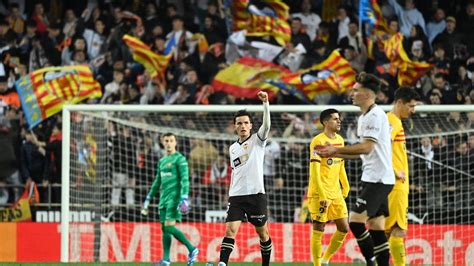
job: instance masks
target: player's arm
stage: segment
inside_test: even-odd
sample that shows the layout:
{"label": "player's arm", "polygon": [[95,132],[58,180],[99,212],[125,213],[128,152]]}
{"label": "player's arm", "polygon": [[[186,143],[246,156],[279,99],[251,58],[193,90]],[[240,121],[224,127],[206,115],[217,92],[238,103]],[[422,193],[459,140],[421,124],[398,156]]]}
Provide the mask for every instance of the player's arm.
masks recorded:
{"label": "player's arm", "polygon": [[350,190],[350,186],[348,181],[347,174],[345,168],[345,162],[343,161],[340,169],[339,178],[341,184],[343,197],[346,198],[347,198],[348,195]]}
{"label": "player's arm", "polygon": [[187,214],[189,211],[189,200],[188,202],[189,194],[189,188],[190,184],[189,179],[189,170],[188,163],[185,157],[181,156],[177,161],[178,165],[178,169],[180,184],[180,202],[178,208],[181,212],[183,214]]}
{"label": "player's arm", "polygon": [[318,145],[317,141],[312,141],[310,145],[310,176],[314,179],[317,192],[320,199],[320,202],[324,208],[325,207],[327,206],[327,197],[322,184],[321,175],[321,158],[318,154],[314,153],[314,147]]}
{"label": "player's arm", "polygon": [[190,184],[189,179],[189,170],[188,163],[185,157],[181,156],[178,160],[178,168],[180,184],[181,191],[180,192],[181,198],[186,198],[187,200],[189,193],[189,188]]}
{"label": "player's arm", "polygon": [[160,167],[159,168],[160,163],[158,161],[156,171],[156,175],[151,187],[151,188],[145,200],[141,211],[142,215],[148,215],[148,209],[151,199],[156,196],[156,195],[160,188],[161,184],[161,180]]}
{"label": "player's arm", "polygon": [[364,138],[362,143],[358,143],[350,146],[339,147],[335,147],[336,149],[335,156],[343,158],[347,158],[344,156],[356,156],[368,154],[374,149],[376,141],[372,138]]}
{"label": "player's arm", "polygon": [[396,178],[403,182],[404,182],[406,178],[406,174],[403,168],[401,168],[401,164],[399,164],[395,163],[395,158],[397,157],[393,155],[397,152],[394,148],[395,142],[397,135],[402,134],[403,126],[400,126],[396,124],[390,119],[389,118],[389,122],[391,126],[391,141],[392,155],[392,159],[393,163],[392,163],[395,175]]}
{"label": "player's arm", "polygon": [[270,116],[269,104],[268,99],[268,94],[263,91],[258,92],[258,96],[262,102],[264,111],[263,112],[263,120],[262,124],[257,133],[257,135],[261,141],[268,139],[267,138],[270,130],[271,123]]}

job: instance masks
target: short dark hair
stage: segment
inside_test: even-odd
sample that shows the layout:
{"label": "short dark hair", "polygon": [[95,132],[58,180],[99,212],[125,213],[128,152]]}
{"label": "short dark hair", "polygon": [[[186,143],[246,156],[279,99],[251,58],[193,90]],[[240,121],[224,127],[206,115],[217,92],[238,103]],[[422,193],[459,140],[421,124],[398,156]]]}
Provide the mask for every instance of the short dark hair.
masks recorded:
{"label": "short dark hair", "polygon": [[320,122],[324,127],[324,124],[323,123],[330,118],[332,114],[336,113],[339,114],[339,111],[335,109],[331,108],[330,108],[321,112],[320,117]]}
{"label": "short dark hair", "polygon": [[248,116],[251,124],[252,122],[253,124],[253,120],[251,114],[244,109],[242,110],[237,111],[234,115],[234,125],[236,122],[236,118],[239,117],[244,116]]}
{"label": "short dark hair", "polygon": [[171,137],[172,136],[176,138],[175,134],[170,132],[166,133],[162,135],[163,139],[165,137]]}
{"label": "short dark hair", "polygon": [[420,100],[420,96],[419,95],[413,88],[405,86],[401,86],[395,91],[394,96],[394,102],[398,101],[396,100],[401,100],[405,103],[409,102],[412,100],[416,100],[416,101]]}
{"label": "short dark hair", "polygon": [[363,87],[373,91],[373,92],[377,93],[381,88],[383,84],[379,78],[372,74],[364,72],[362,72],[357,75],[356,80],[358,83],[362,84]]}

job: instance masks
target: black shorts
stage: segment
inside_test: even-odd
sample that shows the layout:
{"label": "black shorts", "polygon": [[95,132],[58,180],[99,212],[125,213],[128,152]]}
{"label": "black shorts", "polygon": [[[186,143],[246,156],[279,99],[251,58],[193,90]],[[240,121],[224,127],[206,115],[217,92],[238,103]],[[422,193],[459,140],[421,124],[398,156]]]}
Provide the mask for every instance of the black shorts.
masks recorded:
{"label": "black shorts", "polygon": [[239,221],[243,221],[247,220],[256,227],[260,227],[264,225],[268,219],[267,198],[266,194],[253,194],[255,195],[235,196],[229,197],[229,200],[227,213],[226,222]]}
{"label": "black shorts", "polygon": [[394,185],[388,185],[381,183],[376,183],[362,182],[363,188],[356,200],[356,207],[351,210],[357,213],[362,213],[366,211],[369,218],[377,217],[383,215],[387,217],[389,215],[388,200],[388,196],[392,189]]}

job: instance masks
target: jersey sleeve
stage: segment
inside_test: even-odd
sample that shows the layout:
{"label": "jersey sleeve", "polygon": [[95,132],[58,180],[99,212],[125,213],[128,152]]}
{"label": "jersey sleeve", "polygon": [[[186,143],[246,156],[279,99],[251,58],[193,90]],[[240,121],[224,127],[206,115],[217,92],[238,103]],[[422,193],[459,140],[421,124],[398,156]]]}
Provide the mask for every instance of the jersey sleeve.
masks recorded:
{"label": "jersey sleeve", "polygon": [[321,200],[326,199],[326,194],[324,190],[322,185],[321,174],[321,157],[317,154],[316,149],[317,146],[323,144],[316,138],[315,138],[311,141],[310,148],[310,178],[314,180],[314,185],[315,183],[316,190]]}
{"label": "jersey sleeve", "polygon": [[160,166],[160,162],[158,162],[156,168],[156,175],[151,187],[150,192],[149,190],[148,196],[151,198],[155,197],[160,188],[161,184],[161,175]]}
{"label": "jersey sleeve", "polygon": [[189,194],[189,170],[188,163],[185,157],[184,156],[180,156],[177,161],[178,172],[179,176],[180,184],[181,191],[180,192],[181,197],[185,197],[187,198]]}
{"label": "jersey sleeve", "polygon": [[345,198],[347,197],[349,193],[350,187],[348,180],[347,175],[345,168],[345,161],[341,161],[342,165],[340,169],[339,178],[341,184],[343,197]]}
{"label": "jersey sleeve", "polygon": [[362,132],[362,136],[364,139],[368,139],[375,142],[378,142],[382,129],[382,125],[381,121],[382,117],[377,113],[372,113],[368,119],[366,119],[366,123],[363,125]]}

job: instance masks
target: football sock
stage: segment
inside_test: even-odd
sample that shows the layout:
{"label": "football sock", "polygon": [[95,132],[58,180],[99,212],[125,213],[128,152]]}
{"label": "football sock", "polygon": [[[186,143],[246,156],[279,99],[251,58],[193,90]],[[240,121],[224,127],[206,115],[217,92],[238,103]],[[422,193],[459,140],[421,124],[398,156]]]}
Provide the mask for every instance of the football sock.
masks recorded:
{"label": "football sock", "polygon": [[386,237],[385,232],[382,230],[370,230],[370,235],[372,236],[374,247],[374,254],[376,257],[377,265],[380,266],[389,266],[389,260],[390,256],[389,249],[389,244]]}
{"label": "football sock", "polygon": [[262,266],[267,266],[269,265],[272,248],[272,241],[270,237],[268,240],[264,242],[260,241],[260,245],[262,258]]}
{"label": "football sock", "polygon": [[404,239],[401,237],[395,237],[391,236],[389,239],[390,253],[392,254],[393,262],[394,266],[400,266],[405,265],[406,261],[405,256],[405,252]]}
{"label": "football sock", "polygon": [[327,261],[329,261],[331,258],[337,251],[342,245],[347,234],[348,233],[346,233],[339,231],[336,230],[336,231],[332,236],[329,244],[323,256],[323,259]]}
{"label": "football sock", "polygon": [[224,237],[224,238],[221,245],[220,260],[220,262],[225,262],[223,263],[228,264],[229,259],[230,255],[234,248],[235,240],[235,239]]}
{"label": "football sock", "polygon": [[163,258],[161,259],[169,261],[170,259],[170,251],[172,236],[172,235],[164,229],[166,228],[163,223],[162,226],[162,235],[163,253]]}
{"label": "football sock", "polygon": [[316,230],[313,229],[312,231],[310,243],[311,243],[311,253],[313,257],[313,265],[318,266],[322,265],[321,264],[322,243],[322,239],[324,232]]}
{"label": "football sock", "polygon": [[366,264],[369,265],[374,265],[374,243],[371,236],[368,231],[367,231],[364,223],[352,222],[351,221],[349,225],[351,229],[351,230],[356,238],[361,251],[366,260]]}

